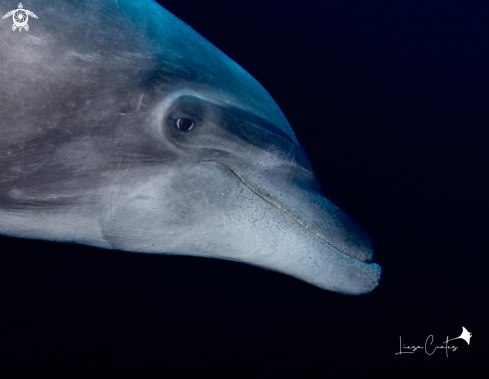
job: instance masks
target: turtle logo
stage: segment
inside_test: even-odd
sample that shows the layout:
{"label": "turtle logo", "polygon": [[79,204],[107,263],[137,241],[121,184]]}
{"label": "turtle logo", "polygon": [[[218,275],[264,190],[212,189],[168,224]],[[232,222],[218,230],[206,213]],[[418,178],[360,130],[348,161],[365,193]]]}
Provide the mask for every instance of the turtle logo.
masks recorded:
{"label": "turtle logo", "polygon": [[13,20],[12,30],[15,31],[18,27],[19,33],[23,27],[27,32],[29,29],[29,27],[27,23],[28,19],[29,15],[30,16],[37,19],[38,18],[33,12],[23,9],[23,4],[19,2],[18,9],[9,12],[2,18],[4,19],[10,16],[12,16]]}

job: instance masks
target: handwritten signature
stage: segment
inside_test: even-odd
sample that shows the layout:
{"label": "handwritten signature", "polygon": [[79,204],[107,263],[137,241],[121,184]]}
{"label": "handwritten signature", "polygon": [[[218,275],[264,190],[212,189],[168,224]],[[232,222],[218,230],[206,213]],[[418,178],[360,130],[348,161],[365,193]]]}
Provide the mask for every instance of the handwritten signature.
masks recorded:
{"label": "handwritten signature", "polygon": [[[434,339],[433,335],[429,335],[426,340],[424,346],[415,345],[413,346],[403,346],[402,344],[401,335],[399,338],[399,352],[395,353],[395,355],[410,354],[414,354],[418,350],[424,350],[427,355],[433,355],[438,349],[445,350],[447,359],[448,357],[448,351],[450,350],[454,352],[459,348],[456,346],[452,346],[448,345],[448,342],[458,339],[462,339],[466,341],[469,346],[470,342],[470,338],[472,337],[472,333],[468,332],[462,325],[462,334],[458,337],[449,339],[448,335],[446,339],[440,346],[432,346]],[[407,351],[403,351],[404,348]]]}

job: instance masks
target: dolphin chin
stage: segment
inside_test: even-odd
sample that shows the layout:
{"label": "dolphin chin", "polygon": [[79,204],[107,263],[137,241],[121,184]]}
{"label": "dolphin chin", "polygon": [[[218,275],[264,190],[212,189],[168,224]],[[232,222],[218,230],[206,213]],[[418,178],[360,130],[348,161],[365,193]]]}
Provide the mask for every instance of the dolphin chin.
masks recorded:
{"label": "dolphin chin", "polygon": [[[192,255],[237,261],[290,275],[323,289],[353,295],[368,293],[379,284],[381,268],[373,262],[373,244],[363,228],[322,195],[308,159],[281,110],[265,89],[242,68],[184,23],[151,0],[85,0],[74,3],[64,0],[38,0],[33,10],[40,17],[26,33],[13,33],[10,27],[0,30],[0,233],[9,236],[80,244],[143,253]],[[10,9],[10,1],[0,0],[0,7]]]}

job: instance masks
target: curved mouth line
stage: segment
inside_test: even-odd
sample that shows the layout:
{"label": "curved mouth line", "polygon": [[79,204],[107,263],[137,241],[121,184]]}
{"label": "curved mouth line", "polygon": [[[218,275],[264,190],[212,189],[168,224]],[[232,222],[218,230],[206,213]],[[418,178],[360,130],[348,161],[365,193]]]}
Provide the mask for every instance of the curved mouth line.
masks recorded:
{"label": "curved mouth line", "polygon": [[313,235],[318,238],[332,248],[349,258],[366,263],[370,263],[356,258],[341,250],[328,241],[316,230],[307,225],[299,218],[293,213],[282,207],[282,206],[266,196],[259,193],[250,186],[240,175],[227,165],[217,161],[213,160],[203,160],[203,162],[212,162],[220,165],[226,168],[233,174],[250,190],[256,195],[262,199],[270,204],[277,209],[281,211],[288,217],[295,222],[304,229]]}

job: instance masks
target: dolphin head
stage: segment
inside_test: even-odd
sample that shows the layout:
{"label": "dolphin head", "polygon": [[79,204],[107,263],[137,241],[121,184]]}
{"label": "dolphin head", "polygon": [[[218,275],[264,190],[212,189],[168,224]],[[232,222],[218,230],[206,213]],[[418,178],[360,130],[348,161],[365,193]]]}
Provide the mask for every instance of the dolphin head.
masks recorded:
{"label": "dolphin head", "polygon": [[[381,270],[373,261],[372,243],[363,228],[322,195],[308,159],[282,112],[264,88],[238,65],[188,26],[152,1],[115,1],[85,0],[73,5],[64,0],[37,1],[39,20],[28,36],[2,31],[0,55],[5,63],[0,75],[2,147],[0,193],[1,233],[12,236],[71,242],[135,252],[190,255],[234,260],[287,274],[324,289],[353,295],[371,292],[379,282]],[[23,49],[15,49],[21,41]]]}

